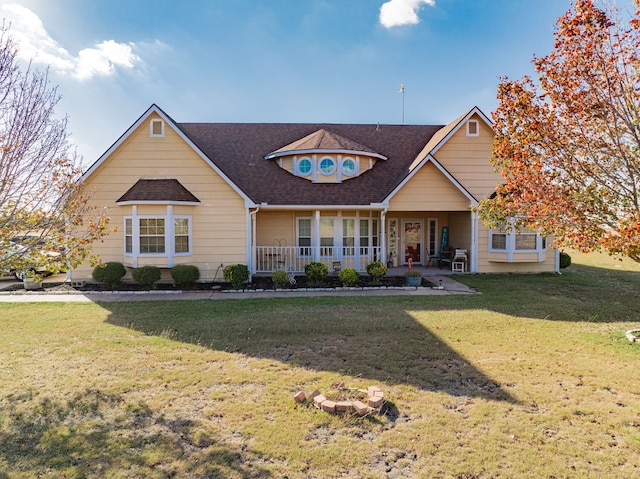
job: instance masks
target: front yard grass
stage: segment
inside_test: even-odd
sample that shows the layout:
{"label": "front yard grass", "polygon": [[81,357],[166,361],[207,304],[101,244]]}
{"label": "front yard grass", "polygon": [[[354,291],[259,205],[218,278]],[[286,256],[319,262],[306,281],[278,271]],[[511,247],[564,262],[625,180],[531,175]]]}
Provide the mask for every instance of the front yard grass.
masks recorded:
{"label": "front yard grass", "polygon": [[[317,478],[627,478],[640,476],[640,380],[640,345],[624,338],[625,330],[640,327],[640,270],[635,263],[615,263],[606,257],[574,255],[574,264],[560,275],[465,275],[457,278],[482,292],[473,296],[347,297],[80,304],[2,304],[0,317],[0,478],[62,477]],[[350,387],[380,386],[389,402],[382,416],[333,416],[293,401],[295,391],[327,390],[338,381]]]}

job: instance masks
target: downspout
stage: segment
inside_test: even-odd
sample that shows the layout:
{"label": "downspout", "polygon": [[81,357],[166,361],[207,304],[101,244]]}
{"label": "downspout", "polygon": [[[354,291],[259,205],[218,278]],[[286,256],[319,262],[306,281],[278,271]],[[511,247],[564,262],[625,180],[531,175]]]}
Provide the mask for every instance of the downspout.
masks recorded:
{"label": "downspout", "polygon": [[250,260],[249,270],[250,274],[249,281],[252,281],[252,276],[255,272],[257,258],[256,257],[256,249],[251,245],[256,245],[257,236],[256,231],[256,215],[260,209],[259,204],[253,212],[248,207],[249,217],[248,226],[250,234],[248,236],[248,252],[247,256]]}

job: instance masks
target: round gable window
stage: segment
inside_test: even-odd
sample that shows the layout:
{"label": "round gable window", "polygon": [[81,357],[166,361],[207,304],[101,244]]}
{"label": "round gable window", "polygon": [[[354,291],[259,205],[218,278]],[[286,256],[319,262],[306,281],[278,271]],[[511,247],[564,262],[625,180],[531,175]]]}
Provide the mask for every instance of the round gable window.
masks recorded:
{"label": "round gable window", "polygon": [[354,160],[350,158],[347,158],[343,160],[342,165],[342,171],[344,175],[351,176],[355,174],[355,164]]}
{"label": "round gable window", "polygon": [[322,158],[319,164],[319,168],[322,174],[325,175],[330,175],[334,173],[336,169],[336,163],[334,159],[330,157],[326,157]]}
{"label": "round gable window", "polygon": [[298,165],[298,172],[303,176],[307,176],[311,171],[311,160],[308,158],[303,158],[299,160]]}

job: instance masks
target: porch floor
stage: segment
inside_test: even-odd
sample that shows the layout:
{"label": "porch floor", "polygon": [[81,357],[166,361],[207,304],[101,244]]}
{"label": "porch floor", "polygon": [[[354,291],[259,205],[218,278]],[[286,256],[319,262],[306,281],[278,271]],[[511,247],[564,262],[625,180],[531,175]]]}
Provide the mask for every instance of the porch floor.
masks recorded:
{"label": "porch floor", "polygon": [[[412,269],[416,271],[420,271],[424,277],[434,276],[438,276],[454,274],[452,270],[450,265],[446,265],[441,268],[437,266],[413,265]],[[408,269],[408,265],[401,265],[403,266],[393,267],[388,269],[387,276],[402,276]]]}

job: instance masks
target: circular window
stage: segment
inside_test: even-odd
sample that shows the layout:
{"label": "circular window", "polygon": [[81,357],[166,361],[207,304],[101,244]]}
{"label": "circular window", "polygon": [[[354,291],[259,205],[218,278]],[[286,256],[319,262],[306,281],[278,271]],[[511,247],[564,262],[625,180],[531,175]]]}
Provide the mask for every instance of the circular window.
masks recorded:
{"label": "circular window", "polygon": [[303,158],[299,160],[298,165],[298,169],[299,173],[303,176],[307,176],[311,171],[311,160],[308,158]]}
{"label": "circular window", "polygon": [[330,175],[334,173],[336,169],[336,163],[334,159],[329,157],[324,157],[326,158],[322,158],[319,164],[319,168],[323,175]]}
{"label": "circular window", "polygon": [[355,164],[354,160],[350,158],[347,158],[343,160],[342,165],[342,171],[344,175],[350,176],[354,175],[355,171]]}

